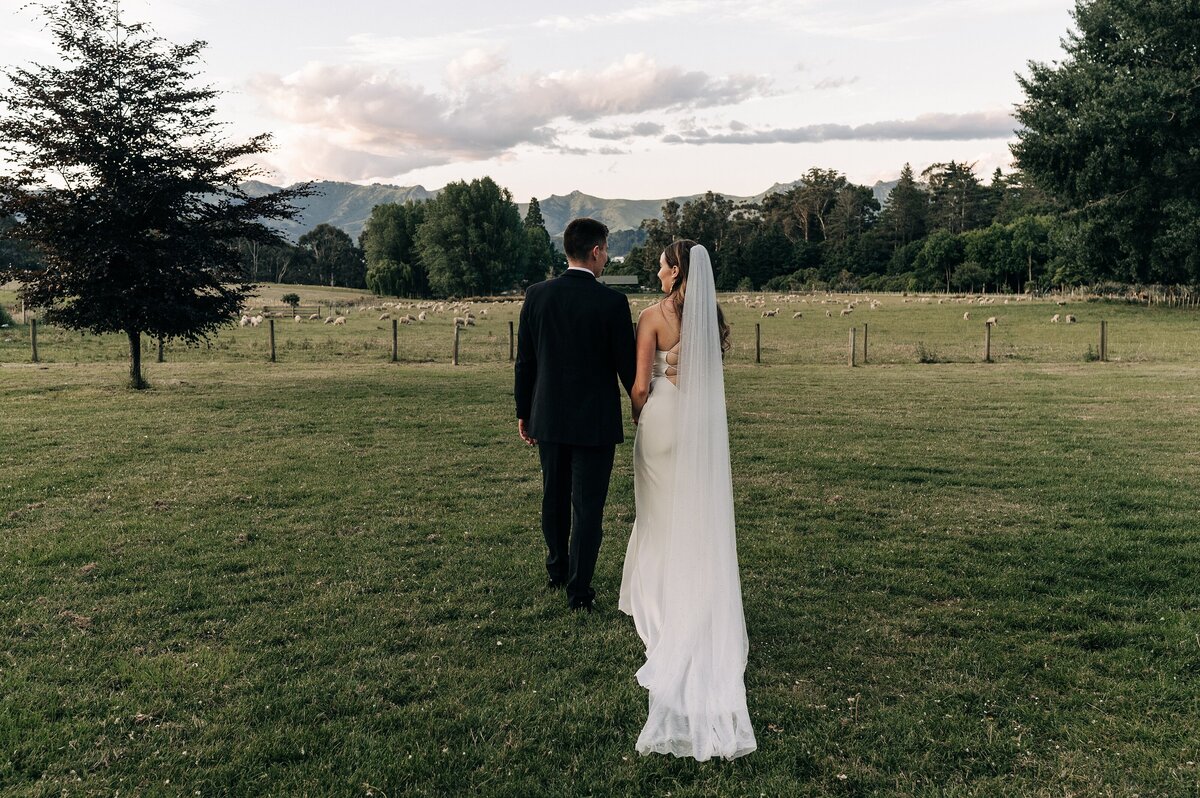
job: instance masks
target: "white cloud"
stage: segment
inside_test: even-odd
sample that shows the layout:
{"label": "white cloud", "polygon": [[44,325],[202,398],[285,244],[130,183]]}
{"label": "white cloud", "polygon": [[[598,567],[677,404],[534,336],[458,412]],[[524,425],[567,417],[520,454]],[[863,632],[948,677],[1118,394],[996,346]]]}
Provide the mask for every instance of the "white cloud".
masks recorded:
{"label": "white cloud", "polygon": [[860,76],[856,76],[843,77],[832,76],[824,78],[813,84],[813,89],[818,90],[828,90],[846,87],[854,84],[858,82]]}
{"label": "white cloud", "polygon": [[482,48],[472,48],[450,62],[446,69],[446,83],[452,90],[460,90],[465,88],[472,82],[484,79],[499,72],[504,68],[506,61],[498,52],[486,50]]}
{"label": "white cloud", "polygon": [[[334,65],[315,62],[288,76],[260,75],[252,79],[248,88],[275,115],[301,129],[309,139],[325,143],[297,155],[305,163],[303,174],[343,179],[394,176],[410,169],[454,161],[493,158],[525,144],[568,152],[576,151],[558,141],[559,128],[618,115],[729,105],[765,93],[770,82],[761,77],[745,75],[714,77],[702,72],[660,65],[645,55],[631,55],[595,73],[581,70],[508,74],[497,54],[473,50],[449,65],[455,90],[436,94],[409,80],[404,74],[362,64]],[[649,131],[643,124],[630,129]]]}
{"label": "white cloud", "polygon": [[684,126],[680,132],[664,136],[662,142],[676,144],[706,144],[717,143],[740,144],[789,143],[814,143],[832,141],[966,140],[1011,138],[1017,123],[1008,111],[991,111],[960,114],[924,114],[910,120],[888,120],[853,126],[841,124],[822,124],[791,128],[770,128],[757,130],[733,129],[728,133],[710,133],[702,128]]}
{"label": "white cloud", "polygon": [[631,138],[658,135],[664,131],[664,126],[660,124],[651,122],[640,122],[629,126],[612,128],[593,128],[588,131],[588,135],[593,138],[608,140],[619,140]]}
{"label": "white cloud", "polygon": [[714,3],[703,0],[661,0],[661,2],[632,7],[605,14],[588,14],[576,16],[557,15],[540,19],[534,24],[538,27],[569,31],[580,31],[598,27],[634,23],[646,23],[662,20],[668,20],[697,14],[710,10]]}

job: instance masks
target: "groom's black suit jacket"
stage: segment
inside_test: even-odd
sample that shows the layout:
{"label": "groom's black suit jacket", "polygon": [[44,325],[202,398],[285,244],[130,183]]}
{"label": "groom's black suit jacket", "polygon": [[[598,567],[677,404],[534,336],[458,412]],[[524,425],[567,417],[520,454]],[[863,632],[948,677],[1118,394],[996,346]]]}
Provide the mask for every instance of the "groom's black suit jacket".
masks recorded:
{"label": "groom's black suit jacket", "polygon": [[591,446],[614,445],[623,441],[623,426],[618,379],[628,392],[632,388],[636,367],[635,342],[628,299],[622,294],[605,286],[589,273],[570,269],[561,276],[528,287],[521,313],[515,369],[515,393],[517,417],[527,421],[527,433],[540,442]]}

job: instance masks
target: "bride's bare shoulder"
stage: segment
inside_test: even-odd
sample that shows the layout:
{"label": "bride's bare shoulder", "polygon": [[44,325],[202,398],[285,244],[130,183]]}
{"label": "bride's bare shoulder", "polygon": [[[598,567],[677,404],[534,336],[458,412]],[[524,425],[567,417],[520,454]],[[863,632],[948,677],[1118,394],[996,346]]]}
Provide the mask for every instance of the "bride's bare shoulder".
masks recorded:
{"label": "bride's bare shoulder", "polygon": [[648,306],[641,311],[639,315],[639,323],[648,322],[652,323],[661,318],[662,314],[662,308],[664,300],[663,300]]}

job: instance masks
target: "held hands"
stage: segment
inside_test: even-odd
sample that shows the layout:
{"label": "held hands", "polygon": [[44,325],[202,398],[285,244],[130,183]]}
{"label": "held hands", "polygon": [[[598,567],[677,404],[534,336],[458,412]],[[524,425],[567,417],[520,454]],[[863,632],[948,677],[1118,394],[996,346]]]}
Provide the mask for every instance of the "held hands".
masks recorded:
{"label": "held hands", "polygon": [[520,437],[527,445],[531,446],[536,445],[537,441],[528,433],[526,425],[526,420],[522,419],[518,419],[518,432]]}

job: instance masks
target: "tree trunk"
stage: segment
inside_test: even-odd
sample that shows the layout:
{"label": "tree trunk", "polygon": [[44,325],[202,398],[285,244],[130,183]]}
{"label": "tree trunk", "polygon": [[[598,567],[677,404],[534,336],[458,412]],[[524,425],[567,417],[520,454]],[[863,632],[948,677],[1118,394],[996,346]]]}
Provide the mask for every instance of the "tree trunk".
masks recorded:
{"label": "tree trunk", "polygon": [[127,330],[127,334],[130,348],[130,384],[131,389],[140,390],[148,387],[142,377],[141,364],[141,339],[139,330]]}

